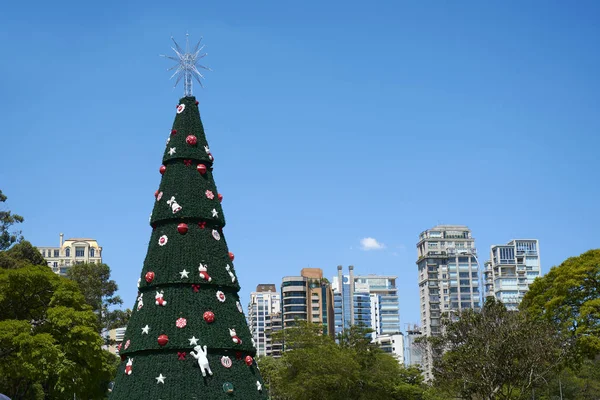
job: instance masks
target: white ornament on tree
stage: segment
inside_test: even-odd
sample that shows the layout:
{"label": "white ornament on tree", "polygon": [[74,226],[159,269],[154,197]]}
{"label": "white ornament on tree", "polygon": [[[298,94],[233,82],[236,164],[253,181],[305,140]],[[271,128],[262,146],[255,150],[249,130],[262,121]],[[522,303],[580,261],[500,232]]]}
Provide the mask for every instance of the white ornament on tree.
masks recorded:
{"label": "white ornament on tree", "polygon": [[126,375],[131,375],[132,373],[132,364],[133,360],[132,358],[128,358],[128,360],[126,364],[125,371],[124,371]]}
{"label": "white ornament on tree", "polygon": [[158,305],[162,306],[166,306],[167,302],[168,301],[164,300],[164,293],[162,292],[158,292],[157,290],[155,298],[155,304]]}
{"label": "white ornament on tree", "polygon": [[164,384],[164,379],[165,381],[166,376],[164,376],[161,374],[163,373],[159,374],[159,376],[155,378],[157,380],[157,384],[160,383]]}
{"label": "white ornament on tree", "polygon": [[175,147],[171,147],[168,152],[171,156],[175,154],[176,153],[176,149]]}
{"label": "white ornament on tree", "polygon": [[209,375],[213,375],[212,374],[207,356],[207,348],[206,344],[202,349],[202,346],[198,345],[194,347],[195,352],[190,350],[191,355],[198,360],[198,364],[201,370],[203,377],[206,377],[206,371]]}
{"label": "white ornament on tree", "polygon": [[203,279],[209,282],[213,281],[212,280],[207,271],[207,264],[204,264],[200,263],[199,270],[199,276]]}
{"label": "white ornament on tree", "polygon": [[212,212],[211,210],[212,216],[214,218],[218,217],[218,212],[216,211],[217,210],[213,208]]}
{"label": "white ornament on tree", "polygon": [[242,344],[242,340],[237,336],[235,329],[229,328],[230,335],[232,339],[232,341],[236,344]]}
{"label": "white ornament on tree", "polygon": [[189,278],[188,277],[189,272],[184,269],[184,270],[180,272],[181,278],[181,279],[185,278]]}
{"label": "white ornament on tree", "polygon": [[146,325],[146,326],[142,328],[142,334],[149,334],[149,329],[150,329],[148,325]]}
{"label": "white ornament on tree", "polygon": [[138,302],[137,307],[138,312],[143,306],[143,293],[140,293],[139,297],[137,299]]}
{"label": "white ornament on tree", "polygon": [[190,346],[196,346],[198,344],[198,340],[200,340],[194,337],[196,336],[191,337],[193,338],[188,339],[190,342]]}
{"label": "white ornament on tree", "polygon": [[176,201],[175,196],[172,196],[170,200],[167,201],[167,203],[170,207],[171,206],[173,214],[174,214],[181,210],[182,208]]}
{"label": "white ornament on tree", "polygon": [[231,268],[229,264],[228,266],[227,264],[226,269],[231,278],[232,283],[234,283],[236,279],[232,271],[231,272]]}
{"label": "white ornament on tree", "polygon": [[262,392],[262,384],[258,381],[256,381],[257,390],[260,392]]}

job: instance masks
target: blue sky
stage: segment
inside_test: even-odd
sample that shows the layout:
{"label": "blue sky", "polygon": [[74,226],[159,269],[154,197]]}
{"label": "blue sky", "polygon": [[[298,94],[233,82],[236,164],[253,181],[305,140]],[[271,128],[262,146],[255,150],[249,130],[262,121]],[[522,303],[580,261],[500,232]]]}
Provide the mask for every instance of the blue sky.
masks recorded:
{"label": "blue sky", "polygon": [[[34,245],[57,245],[59,231],[67,237],[94,237],[99,241],[128,308],[133,306],[139,276],[150,236],[148,221],[160,177],[158,169],[182,87],[173,90],[167,69],[171,64],[157,55],[170,52],[170,35],[183,42],[187,30],[193,40],[203,35],[210,68],[204,90],[196,89],[210,146],[216,159],[215,176],[228,222],[225,234],[236,261],[244,302],[258,283],[280,283],[281,276],[298,274],[302,267],[320,267],[331,278],[339,265],[353,265],[358,273],[398,274],[402,324],[419,321],[415,246],[420,232],[439,223],[468,225],[472,230],[483,262],[491,246],[515,238],[539,238],[543,271],[567,258],[598,246],[600,94],[598,2],[517,1],[307,2],[260,1],[198,2],[13,2],[4,6],[0,21],[0,117],[2,124],[0,187],[9,198],[6,207],[25,216],[24,234]],[[369,237],[386,246],[381,250],[361,251],[360,240]]]}

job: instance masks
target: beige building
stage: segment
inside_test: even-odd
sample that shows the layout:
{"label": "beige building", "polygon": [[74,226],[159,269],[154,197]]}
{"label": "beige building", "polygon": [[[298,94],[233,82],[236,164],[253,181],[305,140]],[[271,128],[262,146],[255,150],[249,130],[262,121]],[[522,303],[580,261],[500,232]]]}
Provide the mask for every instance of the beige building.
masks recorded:
{"label": "beige building", "polygon": [[322,269],[318,268],[303,268],[301,272],[300,276],[291,276],[283,277],[281,286],[282,310],[283,327],[285,328],[293,325],[296,318],[323,325],[324,329],[333,338],[335,331],[333,301],[333,293],[332,288],[328,280],[324,278]]}
{"label": "beige building", "polygon": [[83,238],[73,238],[65,240],[62,232],[60,238],[59,247],[44,247],[38,246],[37,248],[46,260],[48,265],[56,274],[65,275],[69,267],[76,264],[87,263],[102,263],[102,247],[100,247],[95,239]]}

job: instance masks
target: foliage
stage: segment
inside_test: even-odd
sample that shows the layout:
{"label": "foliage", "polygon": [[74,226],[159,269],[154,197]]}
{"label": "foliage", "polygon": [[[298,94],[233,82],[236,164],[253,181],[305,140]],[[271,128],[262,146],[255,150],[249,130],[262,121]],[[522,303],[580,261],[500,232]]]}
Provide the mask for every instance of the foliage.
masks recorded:
{"label": "foliage", "polygon": [[[21,231],[10,231],[11,226],[18,223],[22,223],[24,219],[21,215],[13,214],[9,211],[0,211],[0,250],[4,250],[9,248],[12,244],[23,239],[22,238]],[[7,199],[7,196],[3,194],[0,189],[0,203],[4,203]]]}
{"label": "foliage", "polygon": [[445,391],[450,395],[457,395],[470,399],[518,399],[530,397],[533,389],[544,386],[546,379],[557,371],[565,358],[568,348],[562,338],[550,324],[531,319],[524,313],[508,311],[503,304],[489,297],[481,312],[466,310],[457,315],[456,320],[443,319],[443,335],[428,338],[434,357],[433,370],[436,387]]}
{"label": "foliage", "polygon": [[588,251],[577,257],[571,257],[558,266],[553,267],[546,275],[535,280],[519,307],[539,319],[544,319],[557,325],[561,331],[570,333],[577,342],[579,353],[592,359],[600,353],[600,249]]}
{"label": "foliage", "polygon": [[67,272],[67,277],[76,282],[85,299],[86,303],[91,306],[93,311],[98,314],[100,330],[106,329],[108,330],[119,327],[126,326],[131,314],[131,310],[111,310],[110,306],[121,305],[123,302],[119,296],[115,295],[118,287],[115,281],[110,279],[110,268],[107,264],[85,263],[80,264],[76,264],[69,268]]}
{"label": "foliage", "polygon": [[414,368],[404,369],[393,356],[385,353],[372,343],[366,335],[370,332],[363,327],[355,326],[348,329],[338,338],[339,344],[326,335],[322,335],[322,326],[298,320],[295,326],[275,333],[273,340],[279,340],[284,343],[286,351],[280,359],[265,357],[258,360],[264,380],[269,384],[271,398],[282,400],[307,400],[312,399],[335,400],[421,399],[424,392],[420,370]]}
{"label": "foliage", "polygon": [[[20,266],[15,269],[0,269],[0,391],[14,399],[61,399],[73,397],[92,399],[101,399],[105,396],[107,385],[115,370],[114,355],[102,350],[102,340],[97,331],[97,317],[85,303],[83,296],[74,282],[53,273],[47,266],[27,264],[27,258],[31,258],[31,248],[21,242],[8,251],[0,253],[4,259],[11,259]],[[22,245],[21,249],[10,251]],[[19,260],[13,256],[25,257]]]}
{"label": "foliage", "polygon": [[600,398],[600,356],[593,360],[587,359],[575,367],[567,368],[559,374],[548,380],[547,394],[541,391],[536,398],[543,400],[575,399],[582,400],[596,400]]}
{"label": "foliage", "polygon": [[0,253],[0,268],[9,269],[14,269],[29,265],[47,265],[45,259],[38,250],[27,241],[23,240],[6,251]]}

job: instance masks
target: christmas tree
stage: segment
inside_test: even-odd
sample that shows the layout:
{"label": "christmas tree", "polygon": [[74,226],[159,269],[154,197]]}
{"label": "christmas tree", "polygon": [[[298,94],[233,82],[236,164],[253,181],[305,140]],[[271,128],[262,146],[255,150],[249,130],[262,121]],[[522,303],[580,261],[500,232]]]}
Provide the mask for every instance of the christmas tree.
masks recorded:
{"label": "christmas tree", "polygon": [[213,158],[206,139],[196,99],[192,95],[192,78],[203,77],[196,68],[201,48],[183,50],[175,43],[176,57],[168,57],[178,61],[176,74],[184,78],[185,94],[177,106],[175,119],[168,138],[162,165],[159,170],[162,177],[159,188],[155,193],[155,204],[150,220],[152,232],[147,254],[138,284],[138,297],[120,349],[121,361],[110,400],[160,399],[165,400],[196,399],[267,399],[254,357],[256,352],[245,318],[238,294],[240,288],[233,263],[234,255],[228,249],[223,232],[225,221],[221,204],[223,197],[218,193],[213,177]]}

